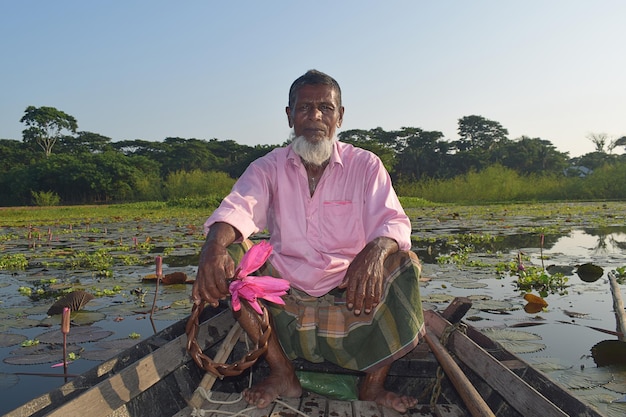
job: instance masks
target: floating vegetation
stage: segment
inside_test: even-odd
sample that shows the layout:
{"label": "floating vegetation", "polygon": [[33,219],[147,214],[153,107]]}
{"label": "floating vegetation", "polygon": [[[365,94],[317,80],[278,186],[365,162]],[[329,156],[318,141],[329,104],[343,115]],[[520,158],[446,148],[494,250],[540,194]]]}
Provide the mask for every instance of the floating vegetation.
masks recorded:
{"label": "floating vegetation", "polygon": [[[106,319],[106,315],[104,313],[97,311],[92,311],[82,310],[75,312],[71,312],[71,323],[76,326],[88,326],[100,321]],[[55,316],[50,316],[42,320],[39,325],[49,327],[59,324],[60,320],[59,315]]]}
{"label": "floating vegetation", "polygon": [[613,380],[613,376],[611,372],[607,372],[599,368],[587,367],[581,370],[576,369],[569,372],[560,374],[556,378],[556,380],[564,385],[569,389],[575,390],[582,389],[589,389],[603,386],[603,385],[607,384]]}
{"label": "floating vegetation", "polygon": [[127,349],[133,346],[138,342],[134,339],[128,338],[126,339],[118,339],[98,342],[94,345],[97,349],[85,351],[80,355],[82,359],[98,361],[103,361],[115,356]]}
{"label": "floating vegetation", "polygon": [[25,255],[18,253],[14,254],[5,254],[0,256],[0,270],[24,270],[28,265],[28,261]]}
{"label": "floating vegetation", "polygon": [[484,283],[485,282],[480,282],[477,280],[466,280],[464,281],[457,281],[453,283],[452,284],[453,287],[465,289],[476,289],[488,287],[488,284]]}
{"label": "floating vegetation", "polygon": [[535,290],[543,297],[556,293],[562,294],[567,287],[568,278],[561,273],[556,273],[552,275],[547,272],[542,268],[534,266],[526,266],[522,269],[517,268],[517,278],[516,283],[517,287],[520,291],[529,292]]}
{"label": "floating vegetation", "polygon": [[453,295],[440,293],[432,293],[427,295],[423,295],[421,298],[423,302],[438,303],[448,303],[452,301],[455,297]]}
{"label": "floating vegetation", "polygon": [[603,340],[592,347],[591,352],[592,352],[592,356],[596,365],[600,367],[614,365],[626,365],[626,342],[618,340]]}
{"label": "floating vegetation", "polygon": [[531,358],[527,360],[532,366],[545,373],[567,370],[573,369],[573,365],[569,363],[564,363],[560,358],[546,357],[540,358]]}
{"label": "floating vegetation", "polygon": [[[51,344],[40,344],[33,347],[21,347],[11,352],[8,356],[3,359],[5,363],[13,365],[33,365],[63,361],[63,348],[61,345]],[[79,354],[83,348],[78,345],[67,346],[67,352],[70,353]]]}
{"label": "floating vegetation", "polygon": [[[87,342],[91,342],[103,339],[113,334],[113,332],[96,326],[86,326],[82,327],[73,327],[67,335],[67,344],[75,344]],[[42,333],[35,338],[40,341],[39,342],[47,344],[57,344],[61,345],[63,342],[63,335],[59,329]]]}
{"label": "floating vegetation", "polygon": [[482,333],[501,344],[504,348],[515,354],[528,353],[533,353],[545,349],[545,344],[536,342],[543,339],[540,336],[532,333],[509,329],[507,328],[485,328],[480,330]]}
{"label": "floating vegetation", "polygon": [[0,333],[0,347],[7,347],[15,345],[20,344],[24,341],[27,340],[27,337],[23,335],[10,333]]}
{"label": "floating vegetation", "polygon": [[602,267],[595,265],[591,263],[586,263],[578,266],[576,272],[582,281],[590,283],[598,280],[605,273]]}

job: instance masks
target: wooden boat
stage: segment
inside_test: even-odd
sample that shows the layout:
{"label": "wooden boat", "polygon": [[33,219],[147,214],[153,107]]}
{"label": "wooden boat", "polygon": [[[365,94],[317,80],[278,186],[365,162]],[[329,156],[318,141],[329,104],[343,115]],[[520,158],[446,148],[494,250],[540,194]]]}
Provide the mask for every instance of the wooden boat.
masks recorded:
{"label": "wooden boat", "polygon": [[[105,417],[169,416],[179,417],[231,415],[258,416],[368,416],[389,417],[402,415],[369,402],[333,399],[311,392],[305,392],[301,398],[282,400],[263,410],[249,408],[238,393],[248,384],[249,375],[216,380],[196,365],[186,351],[185,320],[143,341],[114,358],[104,362],[68,383],[9,412],[5,417],[74,416]],[[425,311],[427,327],[426,343],[421,343],[415,350],[392,366],[388,380],[389,389],[419,397],[420,404],[403,415],[450,417],[473,416],[525,417],[530,416],[565,417],[602,417],[600,413],[573,396],[546,376],[478,331],[460,321],[469,307],[466,299],[457,299],[442,313]],[[232,329],[235,323],[229,310],[207,308],[197,339],[205,353],[225,361],[234,345],[233,357],[237,357],[247,349]],[[348,372],[330,364],[313,364],[297,360],[296,369],[336,375]],[[262,361],[254,366],[253,377],[261,377],[268,370]],[[206,400],[201,387],[212,387],[212,401]]]}

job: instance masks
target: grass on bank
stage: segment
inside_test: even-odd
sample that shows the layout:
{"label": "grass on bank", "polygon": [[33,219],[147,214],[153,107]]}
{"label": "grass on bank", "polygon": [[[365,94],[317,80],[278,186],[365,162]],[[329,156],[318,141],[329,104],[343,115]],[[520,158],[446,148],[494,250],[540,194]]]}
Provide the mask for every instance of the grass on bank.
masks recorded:
{"label": "grass on bank", "polygon": [[[473,172],[448,180],[427,180],[419,182],[396,182],[395,187],[404,208],[408,210],[421,208],[454,205],[510,204],[524,202],[539,204],[551,204],[557,201],[626,200],[626,164],[618,165],[606,165],[584,178],[545,176],[523,176],[512,170],[496,165],[479,172]],[[167,201],[140,202],[119,204],[79,206],[17,207],[0,208],[0,226],[9,226],[35,224],[82,223],[146,218],[157,221],[179,219],[200,224],[213,212],[228,191],[227,184],[221,184],[218,190],[199,198],[197,182],[206,182],[206,178],[191,174],[187,176],[180,174],[176,177],[177,194]]]}

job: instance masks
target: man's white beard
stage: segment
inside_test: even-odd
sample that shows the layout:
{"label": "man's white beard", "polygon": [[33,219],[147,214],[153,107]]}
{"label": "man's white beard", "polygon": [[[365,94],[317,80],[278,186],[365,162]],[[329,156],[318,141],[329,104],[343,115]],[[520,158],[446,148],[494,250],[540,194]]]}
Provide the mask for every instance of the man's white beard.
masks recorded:
{"label": "man's white beard", "polygon": [[312,143],[307,140],[304,136],[294,137],[292,141],[292,148],[295,153],[300,156],[303,161],[310,164],[319,166],[323,165],[327,161],[328,161],[332,153],[334,144],[337,139],[335,137],[331,139],[326,139]]}

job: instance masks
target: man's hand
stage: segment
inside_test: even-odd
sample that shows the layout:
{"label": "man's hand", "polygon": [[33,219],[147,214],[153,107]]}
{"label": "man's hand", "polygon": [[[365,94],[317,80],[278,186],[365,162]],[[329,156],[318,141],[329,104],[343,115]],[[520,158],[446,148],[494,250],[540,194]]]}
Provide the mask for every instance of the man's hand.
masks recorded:
{"label": "man's hand", "polygon": [[219,300],[226,298],[229,294],[229,279],[233,278],[235,271],[235,265],[226,248],[230,244],[235,241],[239,234],[237,230],[225,223],[216,223],[211,226],[205,243],[202,249],[200,256],[197,275],[192,290],[192,298],[195,304],[203,300],[215,307],[219,304]]}
{"label": "man's hand", "polygon": [[355,258],[349,266],[343,281],[338,288],[346,288],[346,300],[348,309],[353,309],[355,315],[360,315],[363,310],[367,315],[378,305],[381,300],[385,277],[384,270],[384,262],[387,257],[400,249],[394,239],[383,237],[379,237],[368,243],[365,247]]}

